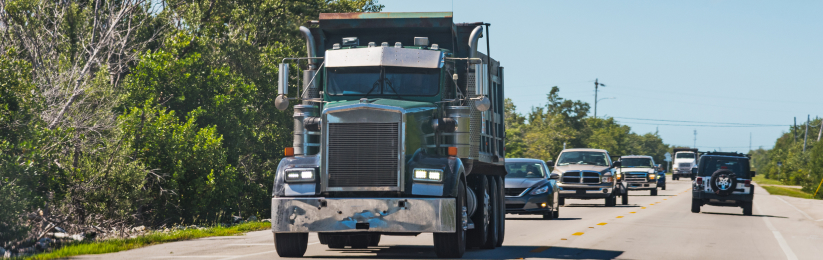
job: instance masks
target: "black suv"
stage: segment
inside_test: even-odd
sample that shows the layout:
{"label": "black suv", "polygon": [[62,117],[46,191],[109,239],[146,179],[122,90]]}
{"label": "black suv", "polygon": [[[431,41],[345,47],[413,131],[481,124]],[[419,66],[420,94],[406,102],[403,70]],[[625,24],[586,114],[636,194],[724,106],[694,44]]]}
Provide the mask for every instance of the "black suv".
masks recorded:
{"label": "black suv", "polygon": [[751,183],[751,179],[756,173],[750,170],[750,160],[746,155],[738,153],[706,152],[699,159],[697,168],[692,168],[692,177],[693,183],[691,212],[696,213],[700,213],[700,207],[704,205],[723,206],[742,207],[744,215],[752,215],[752,204],[754,192],[754,188]]}

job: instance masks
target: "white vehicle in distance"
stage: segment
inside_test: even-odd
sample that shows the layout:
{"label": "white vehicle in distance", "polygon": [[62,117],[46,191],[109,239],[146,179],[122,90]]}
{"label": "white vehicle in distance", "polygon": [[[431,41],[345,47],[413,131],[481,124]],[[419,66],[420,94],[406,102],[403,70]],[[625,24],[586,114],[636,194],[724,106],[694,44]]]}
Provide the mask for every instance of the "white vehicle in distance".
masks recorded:
{"label": "white vehicle in distance", "polygon": [[697,165],[698,149],[688,149],[676,148],[673,149],[674,155],[672,166],[672,180],[678,180],[682,177],[691,178],[691,169]]}

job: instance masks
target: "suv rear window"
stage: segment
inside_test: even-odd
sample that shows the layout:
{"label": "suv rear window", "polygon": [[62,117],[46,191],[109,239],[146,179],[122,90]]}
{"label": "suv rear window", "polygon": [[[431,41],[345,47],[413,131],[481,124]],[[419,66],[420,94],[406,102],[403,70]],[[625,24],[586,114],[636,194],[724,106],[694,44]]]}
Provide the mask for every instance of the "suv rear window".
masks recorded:
{"label": "suv rear window", "polygon": [[750,173],[749,162],[748,158],[723,157],[717,156],[702,156],[698,165],[700,166],[699,176],[711,176],[716,171],[720,169],[728,169],[734,172],[738,178],[750,179]]}

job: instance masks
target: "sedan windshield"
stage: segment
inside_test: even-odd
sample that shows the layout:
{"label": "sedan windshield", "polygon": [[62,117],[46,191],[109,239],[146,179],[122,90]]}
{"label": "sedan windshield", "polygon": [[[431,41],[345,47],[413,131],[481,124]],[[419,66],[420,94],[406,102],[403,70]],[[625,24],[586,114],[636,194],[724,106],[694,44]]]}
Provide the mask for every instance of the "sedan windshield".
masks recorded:
{"label": "sedan windshield", "polygon": [[327,68],[327,76],[328,80],[327,91],[328,95],[341,96],[435,96],[439,91],[440,73],[440,69],[395,67],[346,67],[336,68]]}
{"label": "sedan windshield", "polygon": [[507,162],[505,167],[506,167],[508,173],[505,178],[545,178],[545,174],[543,166],[541,163],[512,162],[511,162]]}
{"label": "sedan windshield", "polygon": [[608,158],[606,154],[601,152],[565,152],[561,154],[557,165],[562,166],[572,164],[588,165],[609,166]]}
{"label": "sedan windshield", "polygon": [[653,167],[652,159],[648,158],[621,158],[622,163],[621,167],[627,168],[640,167]]}

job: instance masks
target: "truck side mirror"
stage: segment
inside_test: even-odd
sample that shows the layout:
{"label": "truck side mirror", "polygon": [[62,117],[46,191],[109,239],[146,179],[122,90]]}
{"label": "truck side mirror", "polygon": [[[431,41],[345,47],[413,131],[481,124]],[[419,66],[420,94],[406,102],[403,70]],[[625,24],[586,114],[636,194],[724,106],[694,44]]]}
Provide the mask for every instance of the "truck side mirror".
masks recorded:
{"label": "truck side mirror", "polygon": [[691,168],[691,174],[690,178],[693,180],[695,179],[698,173],[698,169],[696,168]]}
{"label": "truck side mirror", "polygon": [[560,177],[560,175],[556,173],[551,173],[550,175],[550,179],[559,179]]}
{"label": "truck side mirror", "polygon": [[283,111],[287,109],[289,105],[289,102],[287,97],[288,91],[289,68],[288,64],[284,63],[280,63],[278,71],[278,94],[275,100],[275,106],[278,110]]}
{"label": "truck side mirror", "polygon": [[548,160],[547,162],[546,160],[546,165],[548,165],[550,167],[554,167],[555,165],[554,166],[554,161],[552,160]]}
{"label": "truck side mirror", "polygon": [[622,162],[620,161],[614,161],[612,167],[614,168],[618,168],[622,167]]}

